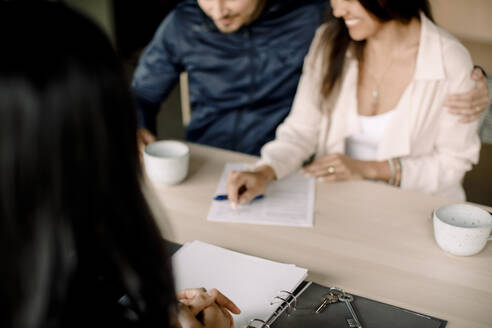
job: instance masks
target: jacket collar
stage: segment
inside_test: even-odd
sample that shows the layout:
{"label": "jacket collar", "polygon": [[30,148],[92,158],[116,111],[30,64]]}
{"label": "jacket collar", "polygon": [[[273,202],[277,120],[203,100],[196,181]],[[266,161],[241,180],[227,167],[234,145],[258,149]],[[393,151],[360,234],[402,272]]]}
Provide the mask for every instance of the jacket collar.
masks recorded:
{"label": "jacket collar", "polygon": [[[409,88],[415,87],[415,83],[419,81],[432,80],[441,80],[445,78],[441,37],[438,27],[429,20],[422,12],[420,16],[421,24],[420,41],[417,56],[416,66],[413,80],[404,92],[401,97],[404,98]],[[385,158],[404,157],[410,153],[411,114],[414,108],[419,107],[418,100],[407,96],[405,108],[398,108],[385,129],[384,136],[391,136],[391,138],[386,137],[382,139],[378,149],[377,157],[379,161]],[[398,142],[393,141],[398,140]]]}
{"label": "jacket collar", "polygon": [[422,13],[420,14],[421,30],[420,41],[416,64],[416,69],[414,79],[419,80],[436,80],[445,78],[445,74],[440,37],[440,32],[437,26],[433,23]]}

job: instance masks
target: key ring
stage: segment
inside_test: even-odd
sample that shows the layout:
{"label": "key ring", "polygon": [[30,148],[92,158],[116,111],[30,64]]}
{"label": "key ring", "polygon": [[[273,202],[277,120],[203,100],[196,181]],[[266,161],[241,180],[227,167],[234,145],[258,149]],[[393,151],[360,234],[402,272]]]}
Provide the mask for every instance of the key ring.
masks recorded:
{"label": "key ring", "polygon": [[343,302],[352,302],[353,300],[353,296],[349,294],[345,294],[344,292],[344,294],[339,296],[339,300]]}
{"label": "key ring", "polygon": [[341,296],[346,294],[344,290],[340,288],[336,287],[332,287],[331,286],[330,291],[338,294]]}
{"label": "key ring", "polygon": [[343,302],[352,302],[354,298],[353,297],[352,295],[346,293],[344,290],[337,287],[332,287],[331,286],[330,291],[335,292],[339,294],[339,300]]}

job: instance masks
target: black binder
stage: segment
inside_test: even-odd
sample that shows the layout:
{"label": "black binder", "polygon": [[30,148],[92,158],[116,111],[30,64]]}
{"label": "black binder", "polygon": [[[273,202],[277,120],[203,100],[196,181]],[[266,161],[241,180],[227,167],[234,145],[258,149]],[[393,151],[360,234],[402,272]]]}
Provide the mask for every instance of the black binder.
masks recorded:
{"label": "black binder", "polygon": [[[346,328],[350,327],[346,319],[352,318],[344,302],[340,302],[329,304],[320,314],[315,314],[314,311],[321,302],[324,295],[330,292],[330,288],[313,283],[300,295],[297,298],[294,310],[292,299],[290,302],[291,306],[284,306],[285,310],[270,325],[271,328],[291,328],[304,327],[315,328],[319,327],[342,328]],[[354,299],[352,303],[354,309],[357,314],[360,323],[363,328],[445,328],[447,321],[394,306],[354,295],[352,295]]]}

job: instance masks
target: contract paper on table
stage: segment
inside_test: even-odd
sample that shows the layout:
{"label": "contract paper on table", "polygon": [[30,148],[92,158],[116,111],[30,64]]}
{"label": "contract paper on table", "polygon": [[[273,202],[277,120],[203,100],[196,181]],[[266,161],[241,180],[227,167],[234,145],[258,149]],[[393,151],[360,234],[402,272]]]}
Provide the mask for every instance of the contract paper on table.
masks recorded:
{"label": "contract paper on table", "polygon": [[[212,201],[211,207],[208,216],[208,220],[212,221],[250,223],[257,224],[279,225],[313,227],[315,189],[315,180],[306,178],[302,174],[296,173],[283,179],[274,181],[269,184],[264,194],[264,198],[252,201],[249,205],[241,205],[236,209],[231,208],[229,201]],[[239,171],[246,169],[246,164],[242,163],[227,163],[219,183],[216,194],[226,194],[226,180],[229,173],[234,170]]]}

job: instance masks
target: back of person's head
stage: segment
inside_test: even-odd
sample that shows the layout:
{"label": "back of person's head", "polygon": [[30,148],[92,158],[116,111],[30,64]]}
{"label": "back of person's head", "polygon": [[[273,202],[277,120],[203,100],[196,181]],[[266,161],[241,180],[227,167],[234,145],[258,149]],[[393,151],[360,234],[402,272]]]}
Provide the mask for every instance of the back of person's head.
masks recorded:
{"label": "back of person's head", "polygon": [[0,38],[2,45],[0,64],[0,256],[1,327],[75,326],[112,320],[112,316],[160,324],[160,328],[168,326],[174,306],[173,280],[160,235],[140,189],[140,167],[136,142],[136,120],[131,97],[117,57],[104,33],[86,18],[59,4],[47,2],[9,2],[0,2]]}

